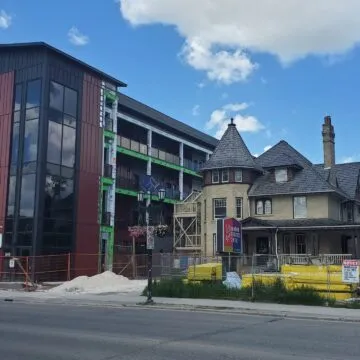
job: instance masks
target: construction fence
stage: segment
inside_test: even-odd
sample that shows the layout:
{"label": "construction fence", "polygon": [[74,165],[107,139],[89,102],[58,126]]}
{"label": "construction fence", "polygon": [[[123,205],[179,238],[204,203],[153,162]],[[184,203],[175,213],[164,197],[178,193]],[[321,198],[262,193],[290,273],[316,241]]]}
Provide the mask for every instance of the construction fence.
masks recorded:
{"label": "construction fence", "polygon": [[[315,289],[326,296],[332,296],[339,300],[345,299],[354,296],[359,284],[343,283],[342,264],[344,260],[351,259],[351,255],[337,254],[315,256],[294,254],[268,255],[257,254],[236,256],[232,255],[207,257],[196,254],[181,255],[177,254],[154,253],[152,273],[154,279],[183,279],[187,281],[221,282],[225,280],[229,274],[237,274],[242,287],[254,287],[254,283],[273,284],[277,279],[281,279],[287,289],[292,289],[307,286]],[[42,283],[67,281],[81,275],[92,276],[107,270],[102,264],[104,257],[100,254],[60,254],[56,255],[25,257],[0,257],[0,281],[28,282]],[[114,254],[112,271],[131,279],[145,279],[148,275],[148,261],[147,254]]]}

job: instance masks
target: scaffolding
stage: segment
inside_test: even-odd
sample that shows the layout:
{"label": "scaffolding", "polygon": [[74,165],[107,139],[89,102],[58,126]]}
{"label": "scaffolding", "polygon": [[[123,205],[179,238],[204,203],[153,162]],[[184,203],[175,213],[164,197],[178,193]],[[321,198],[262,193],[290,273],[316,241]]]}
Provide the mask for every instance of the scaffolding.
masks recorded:
{"label": "scaffolding", "polygon": [[174,213],[173,217],[174,227],[174,250],[178,252],[201,252],[202,248],[201,243],[201,204],[200,202],[201,192],[197,191],[193,191],[186,199],[181,202],[174,205]]}

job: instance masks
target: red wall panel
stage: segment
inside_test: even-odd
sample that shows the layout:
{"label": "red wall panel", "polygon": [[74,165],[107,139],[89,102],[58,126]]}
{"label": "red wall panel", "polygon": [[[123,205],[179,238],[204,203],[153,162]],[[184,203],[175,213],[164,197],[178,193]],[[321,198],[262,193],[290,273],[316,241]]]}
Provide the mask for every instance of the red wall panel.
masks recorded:
{"label": "red wall panel", "polygon": [[14,72],[7,72],[9,73],[0,74],[0,233],[2,233],[4,227],[6,212],[7,190],[9,170],[10,154],[12,119],[13,87],[14,87]]}
{"label": "red wall panel", "polygon": [[[80,149],[79,180],[77,212],[75,270],[76,276],[85,274],[90,275],[97,272],[98,256],[93,256],[99,252],[99,237],[100,227],[98,223],[99,175],[101,175],[102,153],[102,130],[99,125],[100,105],[101,80],[86,74],[84,78],[83,87]],[[85,256],[81,254],[94,254],[91,256]]]}

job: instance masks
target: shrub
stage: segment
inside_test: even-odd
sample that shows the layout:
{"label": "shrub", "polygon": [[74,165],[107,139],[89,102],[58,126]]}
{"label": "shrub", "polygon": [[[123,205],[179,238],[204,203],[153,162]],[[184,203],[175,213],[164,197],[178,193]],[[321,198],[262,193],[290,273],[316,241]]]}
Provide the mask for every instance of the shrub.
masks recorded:
{"label": "shrub", "polygon": [[[153,297],[187,298],[216,299],[250,301],[267,302],[298,305],[316,305],[318,306],[325,305],[327,299],[322,296],[312,288],[304,286],[296,289],[286,289],[281,279],[277,279],[273,284],[266,285],[259,281],[255,281],[252,287],[246,287],[239,289],[229,289],[220,282],[184,282],[182,278],[175,279],[166,279],[158,281],[154,281],[153,286]],[[146,287],[143,292],[144,297],[148,292]]]}

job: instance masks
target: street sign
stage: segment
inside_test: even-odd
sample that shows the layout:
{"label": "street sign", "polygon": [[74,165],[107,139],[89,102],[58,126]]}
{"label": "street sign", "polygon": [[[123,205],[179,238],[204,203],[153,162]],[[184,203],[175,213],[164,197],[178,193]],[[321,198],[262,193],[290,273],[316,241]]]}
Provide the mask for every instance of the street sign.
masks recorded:
{"label": "street sign", "polygon": [[9,262],[9,268],[13,269],[15,266],[15,260],[14,259],[10,259]]}
{"label": "street sign", "polygon": [[359,261],[357,260],[344,260],[342,266],[342,281],[345,283],[351,284],[355,284],[359,283]]}

